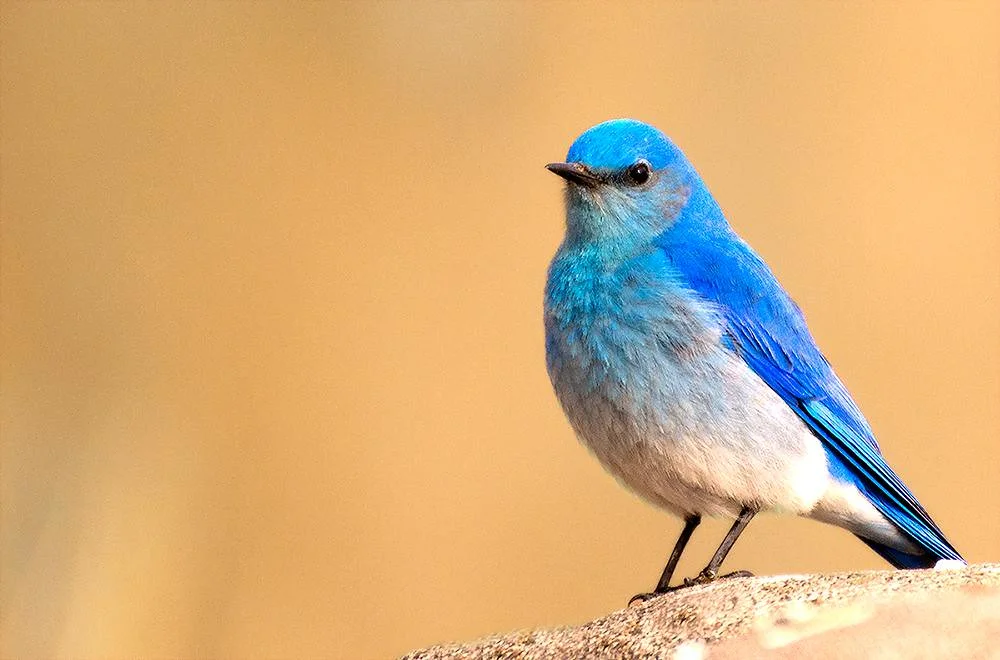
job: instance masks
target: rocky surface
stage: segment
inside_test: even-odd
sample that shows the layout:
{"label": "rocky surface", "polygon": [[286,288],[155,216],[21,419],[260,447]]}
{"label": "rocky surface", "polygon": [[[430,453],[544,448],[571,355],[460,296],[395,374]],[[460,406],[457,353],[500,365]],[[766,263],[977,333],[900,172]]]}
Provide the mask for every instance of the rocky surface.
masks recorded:
{"label": "rocky surface", "polygon": [[762,658],[875,658],[1000,658],[1000,564],[985,564],[946,570],[880,571],[842,574],[735,578],[679,591],[636,604],[580,626],[517,632],[466,643],[435,646],[403,656],[409,660],[452,658],[579,658],[583,657],[709,659]]}

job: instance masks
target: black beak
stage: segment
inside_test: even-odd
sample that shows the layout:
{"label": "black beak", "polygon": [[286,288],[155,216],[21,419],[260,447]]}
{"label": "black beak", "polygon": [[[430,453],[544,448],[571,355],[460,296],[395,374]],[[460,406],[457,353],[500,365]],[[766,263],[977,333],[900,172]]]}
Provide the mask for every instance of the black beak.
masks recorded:
{"label": "black beak", "polygon": [[572,183],[587,187],[593,187],[600,183],[600,179],[587,167],[579,163],[569,163],[555,162],[545,166],[548,170]]}

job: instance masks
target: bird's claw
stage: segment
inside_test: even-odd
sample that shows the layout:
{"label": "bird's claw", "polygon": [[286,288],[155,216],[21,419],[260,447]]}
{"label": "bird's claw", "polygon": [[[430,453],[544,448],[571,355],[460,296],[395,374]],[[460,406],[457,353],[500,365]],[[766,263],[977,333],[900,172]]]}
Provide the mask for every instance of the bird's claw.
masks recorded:
{"label": "bird's claw", "polygon": [[663,592],[648,592],[644,593],[640,593],[636,594],[629,599],[627,606],[631,606],[637,602],[646,602],[646,601],[656,597],[662,595]]}
{"label": "bird's claw", "polygon": [[753,577],[753,573],[747,570],[740,570],[721,575],[717,575],[714,571],[710,571],[706,569],[693,578],[685,578],[682,584],[668,587],[665,589],[652,592],[640,593],[631,597],[628,602],[628,607],[638,602],[644,602],[657,597],[683,589],[695,586],[707,584],[718,580],[742,577]]}
{"label": "bird's claw", "polygon": [[665,589],[652,592],[642,593],[637,594],[631,597],[628,602],[628,606],[630,606],[637,602],[645,602],[651,599],[665,595],[684,588],[689,585],[685,584],[672,586]]}
{"label": "bird's claw", "polygon": [[713,571],[706,569],[694,578],[685,578],[683,586],[687,587],[705,584],[721,579],[741,577],[752,577],[753,573],[746,570],[741,570],[735,571],[719,576]]}

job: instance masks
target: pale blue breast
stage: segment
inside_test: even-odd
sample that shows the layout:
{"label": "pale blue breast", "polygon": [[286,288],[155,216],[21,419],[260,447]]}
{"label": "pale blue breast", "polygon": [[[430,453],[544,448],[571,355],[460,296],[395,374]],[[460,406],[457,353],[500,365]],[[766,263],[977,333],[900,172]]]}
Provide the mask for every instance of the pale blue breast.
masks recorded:
{"label": "pale blue breast", "polygon": [[600,396],[625,404],[663,387],[651,387],[653,381],[669,380],[669,374],[659,373],[663,360],[680,367],[694,360],[708,359],[719,345],[721,330],[719,318],[710,307],[694,298],[674,281],[663,253],[654,248],[630,258],[614,261],[592,246],[577,248],[561,248],[550,267],[545,304],[546,347],[548,367],[557,388],[573,387],[577,396]]}

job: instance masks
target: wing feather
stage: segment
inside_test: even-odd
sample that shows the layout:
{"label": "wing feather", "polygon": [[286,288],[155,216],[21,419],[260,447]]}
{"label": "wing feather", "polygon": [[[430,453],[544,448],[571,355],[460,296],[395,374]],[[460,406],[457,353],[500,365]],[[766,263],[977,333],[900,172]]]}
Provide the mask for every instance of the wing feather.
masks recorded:
{"label": "wing feather", "polygon": [[854,483],[874,506],[925,552],[938,558],[962,559],[904,483],[886,463],[868,423],[816,345],[799,308],[782,289],[767,266],[741,239],[725,227],[721,236],[685,230],[683,223],[661,237],[659,243],[684,285],[716,306],[725,323],[730,346],[767,385],[773,389],[818,437],[827,451],[834,476]]}

